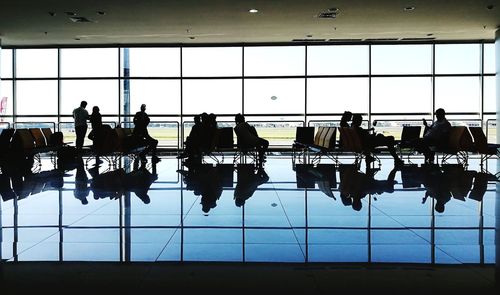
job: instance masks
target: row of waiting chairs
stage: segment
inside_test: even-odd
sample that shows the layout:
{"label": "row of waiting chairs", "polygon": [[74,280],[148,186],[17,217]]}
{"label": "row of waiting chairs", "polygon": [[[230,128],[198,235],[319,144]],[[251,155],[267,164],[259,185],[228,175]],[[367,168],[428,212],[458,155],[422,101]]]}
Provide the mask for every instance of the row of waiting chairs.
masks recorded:
{"label": "row of waiting chairs", "polygon": [[[312,163],[319,163],[321,157],[326,156],[338,163],[337,155],[341,153],[353,153],[357,161],[364,156],[364,151],[361,140],[355,129],[348,127],[320,127],[315,131],[315,127],[297,127],[296,134],[296,138],[292,146],[293,159],[294,163],[298,159],[304,158],[308,154],[313,153]],[[456,156],[458,161],[463,164],[467,163],[469,153],[477,154],[481,156],[481,165],[488,159],[495,156],[499,157],[499,151],[500,145],[488,143],[485,135],[481,127],[453,126],[450,131],[448,141],[446,145],[442,146],[430,147],[434,151],[443,154],[442,161],[444,164],[451,156]],[[396,141],[398,150],[401,155],[406,151],[408,157],[414,153],[415,145],[415,141],[420,138],[421,126],[404,126],[402,130],[401,140]],[[340,134],[338,142],[336,137],[337,128]],[[375,152],[382,150],[378,149]]]}

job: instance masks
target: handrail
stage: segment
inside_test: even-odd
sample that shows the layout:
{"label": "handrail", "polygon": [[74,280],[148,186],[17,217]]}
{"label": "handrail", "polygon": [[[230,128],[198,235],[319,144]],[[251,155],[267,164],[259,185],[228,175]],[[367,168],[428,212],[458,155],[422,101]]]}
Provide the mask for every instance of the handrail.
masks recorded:
{"label": "handrail", "polygon": [[[288,123],[298,123],[303,127],[305,126],[305,122],[302,120],[296,120],[284,121],[273,120],[269,121],[247,121],[248,124],[252,124],[253,125],[257,123],[283,123],[281,124]],[[289,144],[269,144],[275,147],[279,147],[288,146],[293,142],[294,136]],[[258,125],[257,127],[259,127]]]}
{"label": "handrail", "polygon": [[7,129],[10,129],[10,124],[11,126],[10,122],[0,122],[0,126],[2,124],[6,124],[7,125]]}
{"label": "handrail", "polygon": [[[13,129],[20,129],[16,126],[24,124],[27,125],[41,125],[45,124],[52,125],[52,130],[55,131],[56,131],[56,123],[54,122],[17,122],[13,123]],[[33,126],[35,127],[30,127],[33,128],[42,128],[38,126]]]}
{"label": "handrail", "polygon": [[[115,128],[117,125],[118,124],[114,121],[104,121],[101,123],[111,125],[112,128]],[[61,126],[63,124],[74,124],[74,122],[66,121],[62,121],[57,124],[59,132],[61,129],[60,125]],[[91,123],[87,123],[88,126],[91,126]]]}

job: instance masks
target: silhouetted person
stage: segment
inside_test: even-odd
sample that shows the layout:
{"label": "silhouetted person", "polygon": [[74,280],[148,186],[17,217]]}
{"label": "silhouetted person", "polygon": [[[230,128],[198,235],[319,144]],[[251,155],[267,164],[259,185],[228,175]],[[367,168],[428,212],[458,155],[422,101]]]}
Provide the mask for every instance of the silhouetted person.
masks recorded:
{"label": "silhouetted person", "polygon": [[394,160],[394,165],[398,166],[404,164],[403,160],[400,159],[395,150],[395,141],[393,136],[385,136],[381,134],[372,134],[368,130],[361,127],[362,121],[362,116],[359,114],[354,114],[352,120],[351,126],[356,129],[361,141],[363,147],[366,158],[367,164],[373,161],[375,159],[369,154],[377,147],[382,146],[386,146]]}
{"label": "silhouetted person", "polygon": [[103,142],[103,131],[102,116],[99,111],[99,107],[98,106],[94,106],[89,120],[91,124],[92,129],[89,135],[89,140],[90,138],[93,142],[93,148],[95,152],[96,150],[96,165],[102,162],[99,157],[98,151],[101,149]]}
{"label": "silhouetted person", "polygon": [[263,184],[269,181],[269,177],[263,168],[259,167],[256,172],[253,166],[245,165],[240,165],[237,169],[237,183],[234,192],[234,196],[235,204],[238,208],[245,204],[246,200],[250,198],[261,184]]}
{"label": "silhouetted person", "polygon": [[84,167],[84,163],[82,158],[77,159],[77,165],[75,177],[75,182],[74,197],[80,200],[83,205],[89,204],[87,198],[91,189],[88,186],[88,178]]}
{"label": "silhouetted person", "polygon": [[185,148],[183,152],[176,158],[182,158],[191,157],[195,155],[200,153],[200,147],[203,129],[202,131],[201,115],[195,115],[194,118],[194,124],[192,127],[188,137],[186,139],[185,144]]}
{"label": "silhouetted person", "polygon": [[435,152],[431,151],[430,146],[434,146],[441,147],[445,146],[449,137],[449,133],[451,129],[451,125],[445,116],[445,109],[440,108],[435,111],[436,121],[429,126],[426,120],[422,119],[424,126],[425,126],[423,138],[416,144],[416,150],[419,152],[424,154],[426,164],[427,163],[434,163]]}
{"label": "silhouetted person", "polygon": [[152,173],[147,168],[145,162],[142,162],[140,168],[136,160],[134,163],[134,170],[131,172],[125,175],[124,184],[128,190],[135,193],[138,198],[142,200],[144,204],[148,204],[151,202],[150,198],[148,194],[149,189],[152,183],[157,180],[158,176],[156,170],[156,164],[154,161],[152,164]]}
{"label": "silhouetted person", "polygon": [[77,151],[81,151],[83,145],[87,130],[87,120],[89,117],[89,115],[86,109],[87,103],[86,101],[81,101],[80,105],[81,106],[73,110],[73,115],[75,127],[76,139],[76,144]]}
{"label": "silhouetted person", "polygon": [[186,185],[186,190],[191,190],[197,196],[201,196],[202,211],[206,214],[212,209],[216,207],[216,203],[222,194],[223,188],[221,177],[219,174],[219,170],[211,165],[200,165],[188,171],[182,170],[178,170],[184,177],[183,179]]}
{"label": "silhouetted person", "polygon": [[248,124],[245,120],[244,116],[238,113],[235,117],[236,126],[234,128],[237,137],[238,143],[238,147],[241,149],[256,148],[258,153],[258,165],[262,165],[265,160],[265,153],[268,149],[269,143],[268,141],[258,136],[258,135],[254,127]]}
{"label": "silhouetted person", "polygon": [[351,121],[352,117],[352,113],[349,111],[345,111],[342,116],[339,125],[341,127],[349,127],[349,123],[347,122]]}
{"label": "silhouetted person", "polygon": [[145,160],[145,155],[150,152],[152,153],[152,161],[157,163],[160,159],[156,156],[156,152],[158,141],[150,136],[148,132],[147,128],[150,122],[150,118],[145,111],[146,109],[146,105],[142,104],[139,112],[136,113],[133,119],[134,124],[133,135],[135,141],[140,144],[145,143],[147,144],[147,148],[140,156],[143,161]]}

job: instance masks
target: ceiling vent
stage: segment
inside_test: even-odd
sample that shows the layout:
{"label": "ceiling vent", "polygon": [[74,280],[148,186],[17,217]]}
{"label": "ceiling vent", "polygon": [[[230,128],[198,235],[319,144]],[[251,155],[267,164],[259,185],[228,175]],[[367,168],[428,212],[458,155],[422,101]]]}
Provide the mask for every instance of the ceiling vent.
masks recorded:
{"label": "ceiling vent", "polygon": [[72,22],[79,23],[88,23],[92,22],[92,21],[85,17],[73,16],[69,18]]}
{"label": "ceiling vent", "polygon": [[329,12],[322,12],[318,14],[318,18],[331,19],[335,19],[337,16],[337,12],[333,12],[327,11]]}

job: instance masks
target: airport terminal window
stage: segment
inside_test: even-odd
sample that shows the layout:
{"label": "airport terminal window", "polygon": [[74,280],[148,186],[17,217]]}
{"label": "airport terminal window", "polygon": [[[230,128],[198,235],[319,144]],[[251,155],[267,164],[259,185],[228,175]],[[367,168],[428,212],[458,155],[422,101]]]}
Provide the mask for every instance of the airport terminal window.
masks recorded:
{"label": "airport terminal window", "polygon": [[372,78],[372,99],[371,103],[373,113],[396,113],[400,112],[404,113],[421,112],[428,112],[432,107],[432,79],[429,77],[377,77]]}
{"label": "airport terminal window", "polygon": [[197,79],[195,80],[183,80],[183,110],[184,114],[199,114],[203,112],[221,114],[235,114],[242,111],[241,99],[242,91],[242,84],[241,79]]}
{"label": "airport terminal window", "polygon": [[180,92],[181,84],[180,80],[149,80],[137,79],[139,80],[130,79],[130,110],[131,114],[135,114],[136,111],[139,111],[141,104],[145,103],[147,106],[147,113],[151,115],[169,114],[173,115],[180,114],[181,93]]}
{"label": "airport terminal window", "polygon": [[[6,103],[6,105],[2,107],[2,111],[0,114],[1,115],[13,116],[13,83],[12,81],[4,80],[0,80],[0,97],[2,101],[2,103],[4,99]],[[11,118],[5,119],[7,118],[3,118],[2,117],[3,121],[7,121],[12,120]]]}
{"label": "airport terminal window", "polygon": [[221,77],[226,76],[242,76],[242,47],[209,47],[205,48],[182,48],[183,77],[212,77],[217,76]]}
{"label": "airport terminal window", "polygon": [[19,115],[56,115],[57,113],[58,81],[54,80],[31,80],[25,81],[21,80],[16,82],[16,113]]}
{"label": "airport terminal window", "polygon": [[485,77],[484,78],[484,101],[483,110],[486,112],[496,112],[497,106],[496,107],[495,86],[495,77],[493,76],[487,76]]}
{"label": "airport terminal window", "polygon": [[480,74],[480,44],[437,44],[435,47],[435,74]]}
{"label": "airport terminal window", "polygon": [[307,75],[369,75],[369,46],[365,45],[325,45],[323,46],[307,46]]}
{"label": "airport terminal window", "polygon": [[480,81],[479,77],[436,77],[435,82],[435,100],[436,108],[440,107],[445,108],[448,113],[453,112],[480,112]]}
{"label": "airport terminal window", "polygon": [[308,78],[307,83],[307,112],[312,114],[327,113],[342,113],[346,110],[350,110],[351,112],[364,113],[368,113],[369,82],[368,78]]}
{"label": "airport terminal window", "polygon": [[66,115],[72,115],[72,110],[79,106],[79,105],[82,100],[86,100],[88,104],[86,110],[91,114],[93,106],[98,106],[101,114],[118,114],[118,80],[107,80],[61,80],[61,114]]}
{"label": "airport terminal window", "polygon": [[495,66],[496,64],[495,59],[496,61],[495,54],[495,44],[493,43],[487,43],[489,44],[484,44],[484,73],[487,74],[495,74]]}
{"label": "airport terminal window", "polygon": [[16,52],[16,74],[17,78],[56,78],[58,75],[58,53],[57,49],[18,49]]}
{"label": "airport terminal window", "polygon": [[118,77],[118,50],[115,48],[91,48],[75,49],[60,49],[61,71],[61,77]]}
{"label": "airport terminal window", "polygon": [[373,45],[371,53],[372,53],[372,74],[376,75],[379,74],[432,74],[432,45]]}
{"label": "airport terminal window", "polygon": [[[130,77],[180,77],[180,48],[129,48],[129,61]],[[121,68],[124,69],[123,57],[124,59],[123,48],[121,56],[122,59]],[[124,76],[124,71],[121,69],[121,75]]]}
{"label": "airport terminal window", "polygon": [[303,113],[305,110],[305,100],[304,96],[305,92],[305,81],[301,78],[290,78],[288,79],[245,79],[244,95],[245,99],[245,113],[252,114],[257,114],[261,113],[266,114],[292,114]]}
{"label": "airport terminal window", "polygon": [[13,58],[12,54],[13,50],[11,49],[0,49],[0,63],[1,71],[0,75],[2,79],[11,78],[13,77],[12,68],[12,62]]}
{"label": "airport terminal window", "polygon": [[245,47],[244,52],[244,76],[290,76],[305,75],[305,46],[276,46],[274,47]]}

